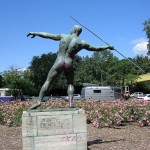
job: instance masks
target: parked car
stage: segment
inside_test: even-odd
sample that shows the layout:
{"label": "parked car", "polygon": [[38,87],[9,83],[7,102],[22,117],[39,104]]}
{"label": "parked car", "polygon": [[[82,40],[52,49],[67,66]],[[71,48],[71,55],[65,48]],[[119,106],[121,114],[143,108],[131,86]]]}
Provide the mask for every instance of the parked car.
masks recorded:
{"label": "parked car", "polygon": [[142,94],[144,95],[140,95],[138,98],[138,99],[147,100],[149,101],[150,99],[150,94]]}
{"label": "parked car", "polygon": [[[79,94],[74,94],[73,97],[74,100],[78,100],[81,99],[81,95]],[[62,96],[61,95],[62,99],[68,100],[69,97],[67,96]]]}
{"label": "parked car", "polygon": [[32,100],[32,97],[27,95],[23,95],[22,98],[25,102],[26,101]]}
{"label": "parked car", "polygon": [[64,100],[67,100],[68,98],[68,96],[62,96],[60,97]]}
{"label": "parked car", "polygon": [[79,94],[74,94],[73,98],[74,100],[78,100],[81,99],[81,95]]}
{"label": "parked car", "polygon": [[143,95],[143,92],[135,92],[131,94],[130,97],[133,98],[137,98],[141,95]]}

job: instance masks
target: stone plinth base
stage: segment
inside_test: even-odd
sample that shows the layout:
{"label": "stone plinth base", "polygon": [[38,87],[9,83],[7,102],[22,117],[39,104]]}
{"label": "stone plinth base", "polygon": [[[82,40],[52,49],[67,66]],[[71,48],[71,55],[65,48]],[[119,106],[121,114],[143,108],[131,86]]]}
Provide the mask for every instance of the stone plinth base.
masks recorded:
{"label": "stone plinth base", "polygon": [[54,109],[38,110],[34,110],[24,111],[22,117],[22,132],[23,150],[87,150],[87,136],[86,119],[85,112],[82,110],[74,108],[68,108],[64,109]]}

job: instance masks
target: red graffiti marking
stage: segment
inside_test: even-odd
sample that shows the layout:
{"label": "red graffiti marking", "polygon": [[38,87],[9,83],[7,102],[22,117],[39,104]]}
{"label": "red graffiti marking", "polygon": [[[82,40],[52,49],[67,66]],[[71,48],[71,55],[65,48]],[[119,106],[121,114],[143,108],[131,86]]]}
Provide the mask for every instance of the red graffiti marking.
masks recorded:
{"label": "red graffiti marking", "polygon": [[61,139],[61,142],[70,142],[75,141],[79,142],[83,141],[83,138],[80,136],[71,136],[65,135],[67,136],[63,136]]}

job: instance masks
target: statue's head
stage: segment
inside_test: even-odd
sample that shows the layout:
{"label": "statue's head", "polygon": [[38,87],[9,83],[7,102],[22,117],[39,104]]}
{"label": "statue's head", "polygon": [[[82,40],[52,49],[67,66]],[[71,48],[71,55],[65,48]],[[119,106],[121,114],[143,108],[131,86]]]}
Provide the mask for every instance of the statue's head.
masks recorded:
{"label": "statue's head", "polygon": [[80,26],[76,25],[72,28],[71,33],[71,34],[75,33],[79,36],[82,31],[82,28]]}

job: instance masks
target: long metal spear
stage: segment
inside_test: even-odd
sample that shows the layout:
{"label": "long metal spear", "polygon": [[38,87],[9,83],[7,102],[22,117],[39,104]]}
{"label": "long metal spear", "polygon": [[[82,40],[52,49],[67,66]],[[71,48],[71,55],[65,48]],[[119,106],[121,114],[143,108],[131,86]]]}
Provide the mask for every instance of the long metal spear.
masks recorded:
{"label": "long metal spear", "polygon": [[[85,26],[78,21],[74,18],[71,16],[69,16],[69,17],[83,27],[95,36],[102,41],[107,45],[110,46],[110,45],[96,34]],[[119,52],[118,50],[114,49],[114,50],[122,56],[133,64],[137,67],[144,73],[145,73],[145,71],[132,61]]]}

